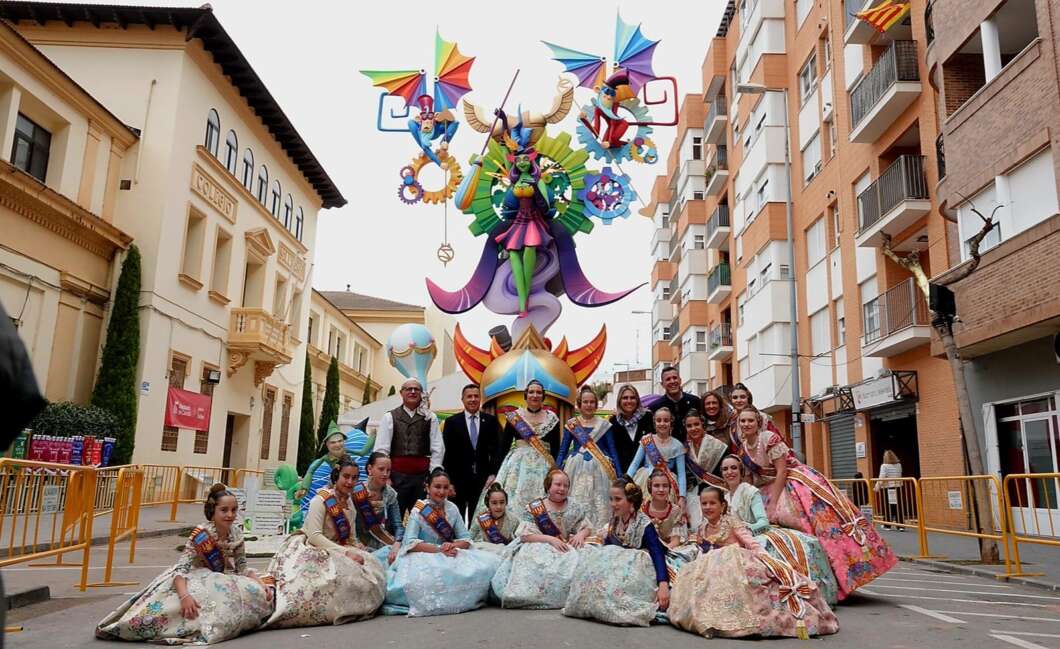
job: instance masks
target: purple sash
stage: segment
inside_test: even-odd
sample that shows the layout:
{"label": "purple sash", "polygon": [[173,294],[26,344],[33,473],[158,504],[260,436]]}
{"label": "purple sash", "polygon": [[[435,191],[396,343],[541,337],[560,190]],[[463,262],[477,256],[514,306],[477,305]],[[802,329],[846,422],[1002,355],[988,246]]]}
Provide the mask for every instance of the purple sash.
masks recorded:
{"label": "purple sash", "polygon": [[455,537],[455,532],[445,516],[444,511],[440,511],[427,501],[418,501],[415,507],[421,517],[440,538],[445,542],[451,542]]}
{"label": "purple sash", "polygon": [[538,499],[528,503],[527,508],[541,532],[546,535],[556,537],[562,537],[561,532],[549,515],[543,499]]}
{"label": "purple sash", "polygon": [[496,522],[489,512],[484,512],[477,517],[477,521],[485,536],[491,543],[505,545],[510,541],[501,534]]}

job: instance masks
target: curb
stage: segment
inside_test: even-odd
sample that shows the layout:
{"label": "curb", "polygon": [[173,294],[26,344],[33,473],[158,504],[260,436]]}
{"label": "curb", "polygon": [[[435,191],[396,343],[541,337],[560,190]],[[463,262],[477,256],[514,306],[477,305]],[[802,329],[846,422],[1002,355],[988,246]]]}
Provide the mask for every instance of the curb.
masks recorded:
{"label": "curb", "polygon": [[1006,577],[995,571],[986,568],[969,565],[954,564],[945,561],[904,556],[899,556],[900,560],[928,567],[952,574],[963,574],[984,577],[999,581],[1004,581],[1010,583],[1024,585],[1038,589],[1053,592],[1060,591],[1060,585],[1038,579],[1026,577]]}
{"label": "curb", "polygon": [[22,591],[10,593],[4,596],[5,610],[11,610],[50,600],[50,588],[47,586],[38,586]]}

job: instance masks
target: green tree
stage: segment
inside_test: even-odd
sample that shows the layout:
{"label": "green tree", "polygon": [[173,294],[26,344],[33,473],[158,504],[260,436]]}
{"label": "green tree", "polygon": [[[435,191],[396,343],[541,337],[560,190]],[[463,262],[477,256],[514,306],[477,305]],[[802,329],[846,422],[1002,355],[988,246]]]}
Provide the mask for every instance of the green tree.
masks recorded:
{"label": "green tree", "polygon": [[396,387],[393,385],[391,385],[388,392],[387,396],[392,396],[396,394]]}
{"label": "green tree", "polygon": [[314,433],[314,420],[312,398],[312,370],[310,357],[307,350],[305,362],[305,367],[302,396],[297,461],[297,470],[299,475],[303,475],[315,456],[317,450],[316,437]]}
{"label": "green tree", "polygon": [[338,361],[336,357],[332,357],[327,374],[325,392],[320,415],[316,440],[317,445],[324,438],[331,422],[336,421],[339,414],[339,401],[340,397],[339,388],[339,372]]}
{"label": "green tree", "polygon": [[140,347],[140,325],[138,311],[138,302],[141,283],[141,254],[134,244],[129,250],[123,263],[119,280],[114,296],[99,372],[90,403],[111,413],[117,421],[115,446],[112,464],[128,464],[132,458],[135,440],[138,401],[137,392],[137,369]]}

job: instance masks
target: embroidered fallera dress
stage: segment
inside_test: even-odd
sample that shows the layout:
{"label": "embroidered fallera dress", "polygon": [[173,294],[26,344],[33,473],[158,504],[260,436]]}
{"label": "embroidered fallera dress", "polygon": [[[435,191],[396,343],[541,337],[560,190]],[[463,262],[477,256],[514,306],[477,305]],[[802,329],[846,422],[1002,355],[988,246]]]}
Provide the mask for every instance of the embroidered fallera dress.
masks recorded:
{"label": "embroidered fallera dress", "polygon": [[[610,422],[599,417],[593,418],[588,436],[596,447],[595,454],[586,449],[571,431],[570,427],[589,428],[577,418],[573,418],[565,425],[556,464],[562,467],[570,479],[570,497],[588,508],[589,523],[595,528],[607,524],[611,514],[609,495],[610,486],[619,472],[618,461],[610,431]],[[578,434],[586,434],[582,429]]]}
{"label": "embroidered fallera dress", "polygon": [[688,486],[685,511],[690,529],[696,530],[702,522],[701,508],[697,497],[699,485],[706,482],[719,486],[723,484],[716,472],[720,461],[729,450],[729,446],[709,434],[705,434],[698,443],[689,437],[686,448],[686,461]]}
{"label": "embroidered fallera dress", "polygon": [[[276,578],[276,609],[266,626],[270,628],[279,628],[339,624],[373,617],[382,603],[386,585],[383,567],[367,551],[351,545],[356,540],[355,520],[351,501],[341,502],[330,490],[320,489],[315,495],[301,529],[289,535],[273,558],[268,571]],[[348,535],[344,540],[336,522],[338,513],[349,526]],[[365,560],[360,564],[346,555],[350,550]]]}
{"label": "embroidered fallera dress", "polygon": [[402,546],[397,558],[387,571],[387,591],[383,613],[389,615],[429,616],[460,613],[477,608],[486,603],[491,580],[501,559],[493,553],[476,549],[458,550],[457,556],[451,557],[438,553],[413,552],[409,551],[421,542],[439,545],[447,541],[470,540],[470,535],[456,505],[446,500],[443,511],[429,501],[421,500],[410,510]]}
{"label": "embroidered fallera dress", "polygon": [[500,519],[494,519],[487,511],[471,521],[469,532],[474,549],[486,551],[502,556],[506,553],[510,543],[515,539],[515,532],[520,522],[519,515],[509,508]]}
{"label": "embroidered fallera dress", "polygon": [[641,440],[634,458],[626,472],[646,495],[650,493],[649,483],[651,474],[656,468],[649,456],[648,441],[652,442],[661,455],[672,478],[672,487],[670,497],[675,503],[679,497],[685,497],[687,488],[685,445],[679,440],[671,436],[664,442],[655,434],[644,436]]}
{"label": "embroidered fallera dress", "polygon": [[[848,594],[896,566],[897,559],[871,523],[865,520],[859,509],[815,469],[798,461],[778,434],[762,431],[753,447],[741,439],[741,458],[754,474],[755,485],[760,488],[772,523],[786,528],[804,531],[817,537],[827,555],[838,585],[838,600],[842,601]],[[777,503],[769,503],[771,484],[775,478],[774,460],[784,458],[788,471],[785,487]]]}
{"label": "embroidered fallera dress", "polygon": [[[500,483],[508,495],[510,507],[515,511],[521,512],[531,500],[541,498],[544,494],[543,481],[553,464],[527,442],[517,436],[514,445],[504,458],[498,471],[495,480]],[[523,408],[517,412],[533,430],[537,439],[541,441],[544,450],[548,452],[548,443],[544,439],[559,423],[559,419],[552,411],[547,411],[544,420],[539,424],[535,425],[525,420],[526,412]],[[486,511],[485,492],[482,493],[475,511],[476,516]]]}
{"label": "embroidered fallera dress", "polygon": [[[211,644],[234,638],[243,633],[256,629],[272,613],[273,607],[265,589],[247,570],[242,531],[237,527],[231,528],[227,539],[219,540],[214,523],[205,523],[192,534],[175,565],[158,576],[146,587],[104,618],[95,629],[96,636],[103,639],[176,644]],[[173,582],[178,574],[186,579],[187,591],[199,605],[198,618],[188,621],[182,616],[180,600]],[[211,554],[214,567],[199,549],[204,541],[212,544],[220,554]]]}

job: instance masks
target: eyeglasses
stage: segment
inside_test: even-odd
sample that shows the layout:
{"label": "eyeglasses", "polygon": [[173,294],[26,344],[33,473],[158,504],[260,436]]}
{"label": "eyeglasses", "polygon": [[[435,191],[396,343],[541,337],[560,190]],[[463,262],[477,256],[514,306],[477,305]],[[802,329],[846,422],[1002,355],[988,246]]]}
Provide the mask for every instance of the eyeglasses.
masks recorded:
{"label": "eyeglasses", "polygon": [[407,388],[402,388],[402,392],[413,392],[417,393],[422,391],[421,388],[411,387],[405,387]]}

